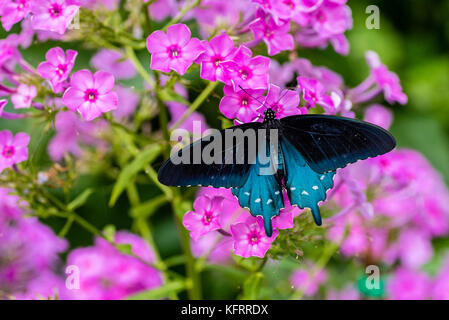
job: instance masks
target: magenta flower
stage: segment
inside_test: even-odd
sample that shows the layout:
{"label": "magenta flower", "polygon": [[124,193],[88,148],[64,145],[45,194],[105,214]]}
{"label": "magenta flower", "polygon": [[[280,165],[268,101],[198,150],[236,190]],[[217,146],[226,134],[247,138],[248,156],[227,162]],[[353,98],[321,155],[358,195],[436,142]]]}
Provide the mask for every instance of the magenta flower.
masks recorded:
{"label": "magenta flower", "polygon": [[237,119],[243,122],[251,122],[259,116],[259,112],[256,110],[260,108],[261,103],[258,98],[262,96],[264,90],[250,90],[252,89],[244,90],[238,89],[235,92],[231,86],[224,86],[224,92],[225,96],[221,100],[219,105],[219,109],[227,118],[232,119]]}
{"label": "magenta flower", "polygon": [[14,106],[14,108],[18,109],[23,108],[28,108],[31,106],[32,100],[36,97],[37,91],[36,92],[36,87],[23,84],[20,84],[17,88],[16,92],[15,93],[11,95],[11,100]]}
{"label": "magenta flower", "polygon": [[442,267],[439,271],[435,278],[433,285],[432,292],[432,298],[438,300],[449,300],[449,257],[446,257]]}
{"label": "magenta flower", "polygon": [[32,8],[33,15],[31,19],[32,27],[37,30],[43,30],[55,32],[61,34],[61,35],[65,33],[66,29],[78,11],[79,7],[80,6],[71,4],[66,0],[44,0],[33,3]]}
{"label": "magenta flower", "polygon": [[404,268],[400,268],[395,271],[389,280],[387,286],[387,290],[389,299],[396,300],[422,300],[430,298],[431,292],[431,281],[428,275],[422,272],[416,271],[412,271]]}
{"label": "magenta flower", "polygon": [[253,2],[258,4],[264,11],[272,15],[276,23],[283,23],[287,20],[291,18],[295,10],[296,0],[252,0]]}
{"label": "magenta flower", "polygon": [[63,96],[63,102],[70,110],[79,112],[87,122],[99,117],[103,113],[116,109],[118,104],[118,97],[116,92],[112,91],[114,86],[114,77],[112,74],[102,71],[97,71],[94,75],[88,70],[80,70],[72,75],[69,88],[65,92]]}
{"label": "magenta flower", "polygon": [[[102,300],[113,300],[122,299],[128,296],[141,291],[159,287],[162,283],[162,278],[158,271],[132,256],[126,255],[120,252],[102,238],[96,238],[94,246],[76,249],[69,254],[67,261],[68,265],[76,265],[80,271],[80,290],[73,290],[74,297],[77,299]],[[155,258],[153,250],[142,238],[124,231],[120,231],[115,234],[115,243],[122,244],[129,244],[132,249],[132,253],[144,261],[150,264],[154,262]]]}
{"label": "magenta flower", "polygon": [[203,41],[202,43],[205,49],[205,50],[198,58],[195,62],[201,65],[201,78],[211,81],[218,81],[226,82],[223,68],[220,62],[231,60],[236,50],[232,40],[225,32],[219,35],[214,37],[209,41]]}
{"label": "magenta flower", "polygon": [[31,5],[31,0],[16,0],[14,1],[5,1],[4,0],[5,4],[0,4],[0,7],[3,6],[3,8],[0,8],[1,20],[3,26],[6,31],[10,31],[11,27],[16,23],[20,21],[24,18],[30,13]]}
{"label": "magenta flower", "polygon": [[131,116],[135,111],[138,105],[140,98],[138,94],[131,88],[119,86],[115,86],[115,90],[118,96],[118,104],[121,106],[113,112],[114,117],[118,119],[125,118]]}
{"label": "magenta flower", "polygon": [[48,80],[54,92],[57,93],[62,92],[64,88],[63,84],[68,77],[74,65],[75,59],[77,55],[77,51],[71,50],[67,50],[66,53],[60,47],[56,47],[49,50],[46,54],[46,61],[40,63],[37,70],[40,76]]}
{"label": "magenta flower", "polygon": [[193,205],[195,211],[190,211],[186,213],[183,219],[183,224],[190,232],[191,237],[196,241],[202,236],[210,232],[221,228],[219,217],[221,212],[223,199],[222,197],[216,197],[210,198],[205,196],[201,196],[196,199]]}
{"label": "magenta flower", "polygon": [[281,90],[277,85],[270,84],[267,95],[263,103],[262,107],[257,110],[261,115],[268,108],[270,108],[275,112],[277,120],[278,119],[288,116],[301,114],[301,110],[299,108],[299,102],[300,100],[298,91],[288,90]]}
{"label": "magenta flower", "polygon": [[240,86],[245,89],[266,89],[268,86],[268,71],[270,63],[270,59],[262,56],[256,56],[252,58],[252,54],[251,50],[244,46],[240,46],[233,57],[233,61],[226,61],[221,63],[226,71],[226,84],[232,84],[235,91]]}
{"label": "magenta flower", "polygon": [[309,104],[307,105],[314,108],[317,103],[321,106],[329,113],[333,113],[335,108],[334,107],[334,103],[330,97],[325,92],[325,88],[318,80],[302,76],[297,77],[298,86],[302,91],[304,100]]}
{"label": "magenta flower", "polygon": [[29,135],[25,133],[21,132],[14,137],[9,130],[0,131],[0,172],[7,168],[24,161],[28,159],[28,146],[30,139]]}
{"label": "magenta flower", "polygon": [[268,49],[268,53],[270,56],[275,55],[279,53],[284,50],[293,50],[294,46],[294,41],[292,36],[288,32],[290,28],[289,22],[287,22],[277,25],[275,21],[272,16],[267,16],[263,11],[259,10],[257,14],[257,19],[250,24],[249,27],[253,33],[255,40],[259,40],[263,39]]}
{"label": "magenta flower", "polygon": [[191,38],[191,33],[188,27],[183,24],[176,24],[167,28],[167,34],[160,30],[153,32],[147,39],[147,46],[148,50],[151,54],[151,69],[166,72],[173,70],[182,75],[184,75],[186,71],[204,50],[203,46],[198,38]]}
{"label": "magenta flower", "polygon": [[192,240],[191,243],[192,248],[192,252],[194,256],[199,258],[207,256],[207,260],[212,263],[219,264],[226,263],[232,261],[233,240],[231,236],[223,237],[220,233],[216,232],[212,232],[203,236],[196,241]]}
{"label": "magenta flower", "polygon": [[416,228],[417,229],[407,229],[402,231],[399,236],[398,243],[399,255],[403,266],[404,266],[410,269],[417,269],[426,263],[432,258],[433,254],[433,249],[431,241],[431,237],[426,232]]}
{"label": "magenta flower", "polygon": [[266,236],[261,219],[249,217],[245,222],[231,225],[231,231],[234,242],[234,254],[247,258],[253,256],[263,258],[273,242],[279,233],[278,229],[275,229],[271,238]]}
{"label": "magenta flower", "polygon": [[96,69],[108,72],[112,74],[115,78],[120,79],[128,79],[134,77],[136,74],[136,70],[132,62],[128,59],[124,59],[124,55],[120,52],[112,50],[104,49],[100,49],[92,58],[91,63]]}

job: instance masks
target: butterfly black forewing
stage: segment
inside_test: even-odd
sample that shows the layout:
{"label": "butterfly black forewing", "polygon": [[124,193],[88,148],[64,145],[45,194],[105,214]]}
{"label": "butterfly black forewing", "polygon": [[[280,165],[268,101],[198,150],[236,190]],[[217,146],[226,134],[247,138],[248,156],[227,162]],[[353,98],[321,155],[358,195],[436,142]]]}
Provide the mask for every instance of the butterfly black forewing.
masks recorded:
{"label": "butterfly black forewing", "polygon": [[[205,163],[202,156],[199,163],[194,163],[193,156],[195,152],[202,152],[213,140],[209,136],[201,139],[185,147],[178,151],[178,155],[181,156],[183,152],[189,152],[190,159],[189,163],[174,164],[170,158],[163,164],[158,173],[158,179],[162,184],[170,186],[195,186],[199,185],[204,186],[223,187],[228,188],[241,186],[246,182],[251,164],[248,158],[248,140],[244,139],[242,144],[234,141],[231,146],[225,144],[225,131],[233,131],[238,129],[242,130],[243,134],[248,130],[254,130],[257,139],[257,131],[263,124],[256,122],[240,125],[219,131],[221,137],[222,145],[220,156],[222,160],[221,163],[215,163],[209,164]],[[240,164],[236,161],[236,157],[242,148],[245,155],[246,162]],[[227,163],[231,155],[233,158],[232,163]],[[194,147],[195,144],[198,148]]]}
{"label": "butterfly black forewing", "polygon": [[392,150],[396,144],[394,137],[387,131],[379,126],[358,120],[338,116],[320,115],[300,115],[282,118],[280,121],[282,130],[281,135],[285,136],[292,144],[304,157],[310,167],[315,171],[319,173],[324,173],[334,171],[356,161],[384,154]]}

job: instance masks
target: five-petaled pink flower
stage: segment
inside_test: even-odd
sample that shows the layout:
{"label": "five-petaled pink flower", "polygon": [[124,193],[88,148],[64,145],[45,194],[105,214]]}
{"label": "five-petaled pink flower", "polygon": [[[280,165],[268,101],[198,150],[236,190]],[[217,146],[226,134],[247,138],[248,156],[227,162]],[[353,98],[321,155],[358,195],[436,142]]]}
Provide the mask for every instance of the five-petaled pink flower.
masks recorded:
{"label": "five-petaled pink flower", "polygon": [[334,103],[330,97],[325,91],[325,87],[319,81],[315,79],[302,76],[299,76],[297,79],[298,87],[302,90],[304,99],[310,107],[315,107],[316,103],[323,107],[326,111],[330,113],[334,112]]}
{"label": "five-petaled pink flower", "polygon": [[70,23],[78,11],[79,6],[71,4],[65,0],[43,0],[41,1],[35,1],[32,6],[33,15],[31,20],[33,29],[50,31],[59,33],[60,34],[64,34]]}
{"label": "five-petaled pink flower", "polygon": [[[29,14],[31,6],[31,0],[17,0],[15,1],[4,1],[3,8],[0,8],[2,17],[1,16],[1,21],[3,26],[6,31],[9,31],[13,25],[21,20]],[[0,1],[0,7],[2,4]]]}
{"label": "five-petaled pink flower", "polygon": [[28,159],[28,151],[27,147],[29,143],[30,139],[29,135],[25,133],[20,132],[14,137],[9,130],[0,131],[0,172],[7,168],[24,161]]}
{"label": "five-petaled pink flower", "polygon": [[232,84],[236,91],[240,85],[244,89],[266,89],[268,86],[268,71],[270,63],[270,58],[259,56],[252,57],[252,53],[250,49],[244,46],[240,46],[234,56],[232,61],[226,61],[221,63],[225,69],[228,80],[228,84]]}
{"label": "five-petaled pink flower", "polygon": [[199,196],[195,201],[193,205],[195,211],[190,211],[185,214],[183,221],[184,225],[190,232],[191,237],[196,241],[202,236],[210,232],[221,228],[220,221],[220,217],[222,206],[223,201],[223,197],[216,196],[211,198],[206,196]]}
{"label": "five-petaled pink flower", "polygon": [[73,67],[75,59],[77,55],[77,51],[71,50],[67,50],[66,53],[60,47],[56,47],[49,50],[46,54],[46,61],[40,63],[37,70],[40,76],[48,80],[54,92],[57,93],[64,91],[63,83],[68,77]]}
{"label": "five-petaled pink flower", "polygon": [[263,258],[270,247],[272,243],[279,233],[279,232],[276,228],[270,238],[266,236],[261,218],[250,217],[243,223],[239,223],[231,226],[231,231],[234,241],[234,253],[246,258],[253,256]]}
{"label": "five-petaled pink flower", "polygon": [[37,92],[36,87],[35,87],[31,85],[29,86],[24,84],[20,84],[17,88],[17,92],[11,95],[11,100],[14,105],[15,109],[28,108],[31,106],[32,101],[36,96]]}
{"label": "five-petaled pink flower", "polygon": [[232,86],[224,86],[224,92],[225,96],[221,100],[219,105],[219,109],[227,118],[232,119],[237,119],[245,123],[250,122],[256,119],[259,114],[256,110],[262,105],[258,98],[263,96],[264,90],[250,90],[252,89],[245,90],[237,89],[237,91],[233,90]]}
{"label": "five-petaled pink flower", "polygon": [[263,112],[268,108],[270,108],[275,112],[277,120],[278,119],[288,116],[301,114],[301,110],[299,108],[299,94],[297,91],[285,89],[283,90],[279,87],[273,84],[270,84],[267,95],[263,104],[258,110],[259,114],[263,114]]}
{"label": "five-petaled pink flower", "polygon": [[196,38],[191,38],[191,33],[188,27],[183,24],[176,24],[167,28],[167,34],[160,30],[153,32],[147,39],[147,46],[148,50],[151,54],[151,69],[166,72],[173,70],[182,75],[184,75],[186,71],[204,50],[200,40]]}
{"label": "five-petaled pink flower", "polygon": [[114,78],[112,74],[102,71],[97,71],[94,75],[88,70],[80,70],[72,75],[69,88],[65,92],[63,96],[63,102],[70,110],[79,112],[86,121],[92,120],[98,117],[103,113],[116,109],[118,104],[118,97],[116,92],[112,91],[114,86]]}
{"label": "five-petaled pink flower", "polygon": [[195,61],[201,65],[201,78],[211,81],[218,81],[226,82],[223,68],[221,63],[232,59],[232,57],[236,50],[232,40],[225,32],[219,35],[214,37],[209,41],[202,41],[205,51],[198,57],[199,58]]}
{"label": "five-petaled pink flower", "polygon": [[285,22],[279,25],[277,25],[272,16],[268,16],[260,9],[257,14],[258,18],[249,25],[249,27],[252,31],[254,35],[255,40],[263,39],[268,49],[268,53],[270,56],[275,55],[279,53],[284,50],[293,50],[294,44],[293,36],[288,33],[290,26],[290,22]]}

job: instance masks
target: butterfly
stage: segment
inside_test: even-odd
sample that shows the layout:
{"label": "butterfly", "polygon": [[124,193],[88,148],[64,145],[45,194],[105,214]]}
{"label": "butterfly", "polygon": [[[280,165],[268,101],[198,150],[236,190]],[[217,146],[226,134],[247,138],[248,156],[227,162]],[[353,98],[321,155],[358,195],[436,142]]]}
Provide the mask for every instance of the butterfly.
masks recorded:
{"label": "butterfly", "polygon": [[[222,130],[198,140],[174,153],[159,169],[158,178],[161,183],[168,186],[211,186],[217,188],[231,188],[241,207],[249,209],[252,216],[262,216],[266,236],[271,237],[273,230],[271,219],[279,214],[280,209],[284,208],[283,192],[286,192],[291,204],[302,208],[310,208],[315,224],[320,226],[322,221],[318,203],[326,200],[326,192],[333,187],[333,179],[337,169],[343,168],[351,163],[384,154],[392,150],[396,145],[394,137],[386,130],[373,124],[355,119],[337,116],[312,114],[308,115],[297,115],[276,119],[275,113],[271,108],[267,108],[264,113],[263,122],[246,123]],[[206,159],[205,154],[209,154],[211,159]],[[254,132],[266,134],[250,134]],[[181,157],[186,161],[180,162]]]}

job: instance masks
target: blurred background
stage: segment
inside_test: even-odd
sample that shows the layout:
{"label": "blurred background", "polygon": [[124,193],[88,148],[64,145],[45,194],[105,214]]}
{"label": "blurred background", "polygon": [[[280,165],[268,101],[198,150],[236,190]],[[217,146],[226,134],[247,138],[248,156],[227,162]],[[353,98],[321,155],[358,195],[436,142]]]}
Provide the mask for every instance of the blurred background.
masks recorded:
{"label": "blurred background", "polygon": [[[444,177],[447,184],[449,183],[449,20],[447,16],[449,9],[449,0],[435,0],[431,1],[413,0],[404,1],[396,0],[371,1],[361,0],[349,0],[348,4],[352,10],[354,22],[353,29],[346,33],[350,44],[350,52],[348,56],[340,56],[330,47],[324,50],[298,50],[299,56],[307,58],[315,65],[323,65],[341,74],[348,86],[355,86],[367,76],[369,71],[365,59],[365,51],[370,50],[376,51],[384,63],[399,76],[405,92],[409,98],[408,105],[402,106],[397,104],[391,107],[395,117],[391,131],[396,138],[399,147],[408,147],[421,151]],[[95,187],[97,191],[79,213],[101,229],[107,224],[114,224],[119,229],[130,229],[132,220],[129,216],[127,198],[124,195],[113,209],[108,206],[109,197],[114,181],[102,176],[82,176],[73,192],[75,196],[88,185]],[[168,206],[160,209],[152,219],[156,241],[163,258],[181,254],[181,249],[175,224]],[[41,135],[42,126],[31,125],[28,120],[10,122],[0,118],[0,129],[8,128],[15,132],[19,130],[31,133],[32,139],[31,154],[35,162],[42,166],[52,163],[46,154],[46,145],[52,134]],[[204,295],[211,298],[234,298],[238,288],[233,284],[239,275],[225,272],[225,277],[217,277],[216,270],[203,273],[204,283],[213,280],[214,286],[206,286]],[[210,127],[220,127],[221,123],[218,114],[218,104],[220,96],[216,95],[203,104],[199,111],[206,115]],[[92,235],[74,224],[68,235],[71,247],[86,246],[92,244]],[[24,52],[25,58],[35,66],[44,59],[45,52],[56,44],[49,42],[32,46]],[[368,5],[377,5],[380,10],[380,29],[369,30],[364,26],[368,15],[365,11]],[[77,59],[75,69],[81,69],[89,66],[89,60],[93,52],[83,49]],[[436,252],[446,249],[449,245],[449,239],[437,239],[434,244]],[[60,230],[64,222],[56,219],[47,221],[56,230]],[[158,193],[157,189],[147,188],[140,191],[149,198]],[[143,50],[140,56],[145,66],[149,67],[149,54]],[[197,93],[192,89],[189,93],[191,101]],[[288,57],[281,55],[275,57],[282,61]],[[432,262],[437,265],[438,261],[432,261],[427,268],[432,269]],[[435,259],[439,259],[439,255],[435,254]],[[184,272],[181,265],[179,272]],[[282,277],[282,273],[275,276]]]}

